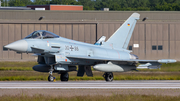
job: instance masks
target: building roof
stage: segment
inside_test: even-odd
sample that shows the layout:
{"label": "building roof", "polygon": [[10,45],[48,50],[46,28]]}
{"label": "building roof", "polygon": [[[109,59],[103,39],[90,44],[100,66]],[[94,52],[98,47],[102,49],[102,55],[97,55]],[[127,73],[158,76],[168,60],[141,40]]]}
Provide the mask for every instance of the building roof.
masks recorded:
{"label": "building roof", "polygon": [[[48,10],[44,11],[26,10],[28,11],[20,10],[0,10],[0,20],[4,21],[7,20],[13,20],[17,21],[18,20],[37,21],[40,17],[44,16],[45,18],[41,21],[82,21],[80,22],[89,21],[123,21],[127,19],[127,17],[131,15],[135,11],[107,11],[109,12],[101,11],[86,11],[88,10],[80,11],[54,11]],[[161,21],[165,22],[170,21],[180,22],[180,12],[178,11],[136,11],[136,12],[141,14],[140,19],[141,20],[146,17],[148,17],[149,18],[145,21]]]}
{"label": "building roof", "polygon": [[31,8],[23,7],[0,7],[0,10],[33,10]]}
{"label": "building roof", "polygon": [[26,5],[29,6],[52,6],[50,5],[55,6],[84,6],[82,5],[62,5],[52,4],[49,4],[45,5]]}

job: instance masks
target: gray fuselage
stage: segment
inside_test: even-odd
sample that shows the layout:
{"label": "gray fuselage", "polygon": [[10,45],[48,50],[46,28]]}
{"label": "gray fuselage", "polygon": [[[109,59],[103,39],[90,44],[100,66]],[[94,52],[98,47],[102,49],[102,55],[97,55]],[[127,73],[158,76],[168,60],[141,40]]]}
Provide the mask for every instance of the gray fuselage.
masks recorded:
{"label": "gray fuselage", "polygon": [[[93,65],[95,61],[89,61],[85,62],[82,60],[75,59],[77,60],[72,59],[68,59],[66,56],[70,55],[94,57],[109,58],[113,58],[122,60],[123,59],[130,59],[131,57],[130,53],[126,51],[120,50],[116,50],[104,47],[99,46],[101,45],[96,45],[80,42],[64,38],[52,38],[50,39],[22,39],[24,40],[28,43],[28,47],[26,53],[45,53],[42,55],[46,56],[50,55],[50,56],[54,55],[55,57],[56,63],[65,64],[71,64],[73,63],[81,65],[81,64],[84,65],[84,64],[89,65]],[[37,50],[40,49],[44,50],[45,51]],[[36,48],[38,49],[33,49],[32,47]]]}

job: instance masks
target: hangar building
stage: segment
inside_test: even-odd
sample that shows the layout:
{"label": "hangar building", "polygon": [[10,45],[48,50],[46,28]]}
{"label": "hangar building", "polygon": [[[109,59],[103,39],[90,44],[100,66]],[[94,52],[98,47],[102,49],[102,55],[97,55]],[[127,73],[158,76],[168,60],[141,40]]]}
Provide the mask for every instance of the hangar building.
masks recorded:
{"label": "hangar building", "polygon": [[30,8],[36,10],[38,8],[40,8],[46,10],[63,10],[70,11],[68,10],[73,11],[82,11],[83,10],[83,6],[81,5],[54,5],[50,4],[48,5],[28,5],[27,8]]}
{"label": "hangar building", "polygon": [[[103,11],[5,11],[1,10],[0,13],[0,61],[11,61],[28,60],[36,61],[36,57],[30,56],[33,54],[24,54],[26,53],[19,54],[9,50],[3,48],[3,46],[14,41],[24,38],[35,30],[47,30],[52,32],[63,37],[94,44],[93,43],[104,34],[108,39],[117,29],[133,12],[131,11],[111,11],[107,12]],[[137,24],[134,31],[129,44],[129,49],[133,51],[132,53],[139,56],[139,59],[176,59],[180,62],[180,51],[179,53],[180,47],[180,12],[150,11],[138,11],[141,15],[140,19]],[[146,17],[148,17],[148,19],[144,21],[141,20]],[[38,19],[43,16],[42,20]]]}

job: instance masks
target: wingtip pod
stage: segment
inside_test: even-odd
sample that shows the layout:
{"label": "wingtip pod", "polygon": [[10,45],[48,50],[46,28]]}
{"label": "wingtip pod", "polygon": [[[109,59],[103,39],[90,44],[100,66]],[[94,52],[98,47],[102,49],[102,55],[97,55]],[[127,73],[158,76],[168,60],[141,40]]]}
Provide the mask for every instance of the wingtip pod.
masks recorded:
{"label": "wingtip pod", "polygon": [[160,63],[173,63],[178,62],[176,60],[172,59],[162,59],[157,61]]}
{"label": "wingtip pod", "polygon": [[129,17],[133,17],[137,19],[138,21],[140,17],[140,14],[138,13],[134,13]]}

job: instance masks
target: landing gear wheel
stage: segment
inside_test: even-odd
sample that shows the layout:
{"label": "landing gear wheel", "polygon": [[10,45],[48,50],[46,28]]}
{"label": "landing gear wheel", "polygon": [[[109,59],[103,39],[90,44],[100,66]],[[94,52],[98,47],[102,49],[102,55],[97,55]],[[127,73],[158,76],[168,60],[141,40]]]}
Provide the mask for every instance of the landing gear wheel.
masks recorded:
{"label": "landing gear wheel", "polygon": [[106,81],[112,82],[113,80],[113,73],[111,72],[106,73],[108,72],[104,73],[104,77]]}
{"label": "landing gear wheel", "polygon": [[51,75],[48,76],[48,81],[51,82],[55,81],[54,80],[54,77]]}
{"label": "landing gear wheel", "polygon": [[69,75],[66,71],[66,73],[61,73],[60,79],[62,80],[60,81],[68,81],[69,77]]}

